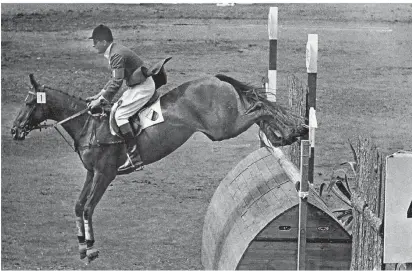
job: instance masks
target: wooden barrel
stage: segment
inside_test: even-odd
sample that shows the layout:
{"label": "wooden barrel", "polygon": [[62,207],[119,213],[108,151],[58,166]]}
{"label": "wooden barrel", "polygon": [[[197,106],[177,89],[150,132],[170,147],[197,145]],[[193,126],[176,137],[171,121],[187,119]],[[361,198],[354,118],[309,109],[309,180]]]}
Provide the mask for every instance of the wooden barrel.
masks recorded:
{"label": "wooden barrel", "polygon": [[[298,212],[299,200],[294,184],[300,179],[299,171],[279,152],[261,148],[242,160],[222,181],[212,198],[205,217],[202,244],[202,263],[205,269],[224,269],[228,270],[239,269],[296,269],[297,261]],[[351,236],[342,226],[315,191],[311,188],[308,204],[307,250],[306,269],[349,269],[351,257]]]}

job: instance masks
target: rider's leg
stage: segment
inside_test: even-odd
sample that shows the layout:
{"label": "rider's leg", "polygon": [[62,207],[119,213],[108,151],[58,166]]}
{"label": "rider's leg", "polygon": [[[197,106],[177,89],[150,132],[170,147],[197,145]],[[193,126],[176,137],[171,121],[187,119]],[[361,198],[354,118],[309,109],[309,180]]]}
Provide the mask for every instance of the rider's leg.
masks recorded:
{"label": "rider's leg", "polygon": [[125,174],[142,168],[142,162],[138,151],[136,139],[129,121],[130,116],[131,117],[150,100],[155,90],[155,85],[153,79],[149,77],[141,84],[128,89],[123,94],[120,100],[122,101],[115,114],[115,119],[126,142],[128,154],[128,158],[125,163],[125,164],[118,168],[118,172]]}
{"label": "rider's leg", "polygon": [[133,171],[140,170],[143,168],[143,162],[141,158],[138,150],[137,143],[133,130],[129,122],[127,120],[127,122],[123,124],[119,124],[119,128],[122,135],[125,141],[127,148],[127,159],[125,163],[121,166],[118,168],[118,172],[121,173],[128,173]]}

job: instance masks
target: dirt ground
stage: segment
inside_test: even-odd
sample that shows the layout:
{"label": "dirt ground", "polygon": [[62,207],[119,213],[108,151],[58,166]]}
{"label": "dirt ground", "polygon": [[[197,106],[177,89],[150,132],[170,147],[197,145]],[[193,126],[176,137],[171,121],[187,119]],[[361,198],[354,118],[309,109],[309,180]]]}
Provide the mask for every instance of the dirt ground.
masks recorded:
{"label": "dirt ground", "polygon": [[[29,87],[28,75],[33,72],[40,83],[83,97],[96,93],[106,82],[110,74],[105,59],[94,51],[89,37],[93,28],[101,23],[111,26],[116,41],[132,48],[150,64],[170,55],[174,58],[167,65],[169,84],[162,89],[163,93],[190,79],[223,73],[259,87],[267,72],[268,58],[267,16],[271,5],[236,5],[232,7],[218,7],[214,5],[172,5],[150,4],[138,5],[87,4],[1,4],[1,164],[2,246],[1,269],[202,269],[200,254],[203,220],[210,200],[221,179],[240,161],[258,147],[257,127],[253,127],[235,139],[214,143],[201,134],[196,134],[184,145],[169,156],[137,173],[117,178],[96,209],[94,217],[96,245],[100,251],[100,257],[89,266],[78,259],[76,232],[74,220],[74,204],[83,183],[86,172],[77,156],[54,130],[35,131],[23,142],[12,141],[10,129]],[[278,73],[278,101],[287,103],[287,76],[294,74],[306,83],[305,52],[307,34],[319,34],[318,94],[317,103],[318,130],[315,172],[317,185],[328,178],[334,165],[352,159],[347,140],[360,135],[371,136],[385,153],[411,149],[412,107],[409,97],[412,83],[412,4],[277,4],[279,10]]]}

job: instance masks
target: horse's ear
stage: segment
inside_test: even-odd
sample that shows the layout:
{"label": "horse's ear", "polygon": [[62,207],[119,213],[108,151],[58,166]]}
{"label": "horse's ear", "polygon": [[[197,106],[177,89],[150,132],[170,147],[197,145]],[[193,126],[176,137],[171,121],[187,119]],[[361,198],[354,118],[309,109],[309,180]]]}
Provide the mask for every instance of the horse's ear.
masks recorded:
{"label": "horse's ear", "polygon": [[34,78],[34,75],[33,74],[29,74],[30,81],[35,91],[37,91],[39,87],[39,85]]}

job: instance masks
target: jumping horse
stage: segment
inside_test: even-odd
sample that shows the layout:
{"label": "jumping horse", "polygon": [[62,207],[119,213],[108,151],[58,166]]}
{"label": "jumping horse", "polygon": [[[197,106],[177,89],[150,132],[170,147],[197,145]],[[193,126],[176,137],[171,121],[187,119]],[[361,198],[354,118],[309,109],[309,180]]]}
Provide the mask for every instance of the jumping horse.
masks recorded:
{"label": "jumping horse", "polygon": [[[184,143],[196,132],[201,132],[215,142],[235,137],[247,130],[252,124],[257,124],[273,146],[289,145],[307,133],[308,129],[304,124],[304,120],[278,105],[267,100],[264,90],[255,88],[224,75],[217,75],[187,82],[171,90],[160,97],[160,101],[164,122],[144,129],[136,138],[141,156],[145,165],[155,162],[170,154]],[[49,87],[39,85],[30,73],[31,88],[10,132],[15,140],[23,140],[30,131],[44,127],[41,123],[46,120],[55,120],[73,139],[75,150],[78,154],[87,172],[85,183],[75,205],[75,212],[80,258],[87,258],[89,262],[98,257],[99,251],[93,246],[95,242],[92,221],[93,212],[109,185],[117,176],[117,168],[126,161],[126,148],[122,139],[110,133],[108,117],[103,114],[92,114],[88,111],[86,100]],[[47,98],[43,104],[37,100],[38,92],[43,92]]]}

